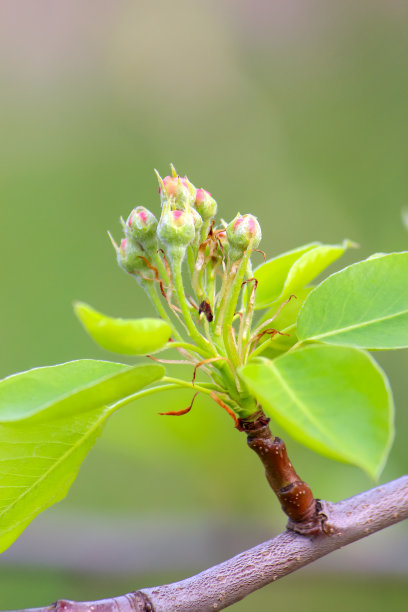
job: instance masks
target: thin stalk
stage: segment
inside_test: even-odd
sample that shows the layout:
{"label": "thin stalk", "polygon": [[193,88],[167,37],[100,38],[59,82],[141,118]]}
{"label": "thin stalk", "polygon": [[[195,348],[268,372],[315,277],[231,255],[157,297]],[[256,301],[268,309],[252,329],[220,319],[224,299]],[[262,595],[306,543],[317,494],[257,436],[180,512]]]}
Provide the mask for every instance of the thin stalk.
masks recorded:
{"label": "thin stalk", "polygon": [[227,298],[230,292],[231,287],[236,274],[237,266],[235,261],[224,273],[221,290],[217,300],[217,310],[216,310],[214,323],[215,335],[221,337],[222,335],[222,329],[224,317],[227,306]]}
{"label": "thin stalk", "polygon": [[161,385],[142,390],[126,397],[113,404],[108,407],[110,413],[114,412],[119,408],[128,404],[135,400],[145,397],[158,392],[176,389],[180,387],[175,383],[168,384]]}
{"label": "thin stalk", "polygon": [[182,310],[183,318],[192,339],[207,352],[211,346],[208,342],[198,331],[191,316],[190,309],[185,296],[182,278],[182,262],[178,260],[172,262],[173,268],[174,285],[181,310]]}
{"label": "thin stalk", "polygon": [[192,279],[194,275],[195,263],[195,257],[193,251],[193,249],[190,245],[187,249],[187,259],[190,275]]}
{"label": "thin stalk", "polygon": [[168,284],[170,281],[167,271],[159,254],[156,251],[155,255],[154,260],[160,273],[160,275],[163,281]]}
{"label": "thin stalk", "polygon": [[244,256],[238,265],[236,274],[232,284],[231,290],[226,301],[226,306],[223,325],[223,335],[225,347],[230,359],[237,367],[240,363],[238,352],[235,344],[233,340],[233,336],[231,331],[232,327],[232,323],[236,306],[241,289],[243,278],[247,268],[247,264],[252,250],[248,248]]}
{"label": "thin stalk", "polygon": [[162,378],[162,381],[169,383],[171,383],[180,387],[190,388],[194,390],[199,391],[208,395],[211,395],[211,390],[204,387],[198,384],[192,383],[190,383],[181,379],[170,377],[166,376]]}
{"label": "thin stalk", "polygon": [[174,335],[178,340],[182,341],[183,339],[181,335],[176,328],[170,318],[162,303],[161,302],[156,290],[156,288],[153,284],[149,283],[150,284],[146,284],[146,290],[159,315],[166,321],[170,324],[172,330]]}
{"label": "thin stalk", "polygon": [[243,334],[240,340],[240,346],[247,342],[249,337],[253,318],[255,306],[255,297],[256,293],[257,283],[256,279],[253,279],[254,285],[251,290],[247,304],[246,315],[244,321],[243,330]]}
{"label": "thin stalk", "polygon": [[182,348],[190,352],[194,352],[203,357],[206,358],[210,356],[210,353],[197,346],[193,344],[188,343],[186,342],[178,341],[176,342],[171,342],[166,345],[165,346],[162,350],[174,348]]}
{"label": "thin stalk", "polygon": [[[250,353],[250,346],[249,342],[246,349],[245,363],[249,357],[253,358],[259,356],[266,349],[270,347],[274,349],[282,352],[286,352],[293,349],[296,346],[298,349],[300,343],[299,342],[294,345],[288,349],[288,347],[279,343],[279,333],[268,342],[267,340],[259,345],[259,346]],[[297,324],[293,324],[282,331],[287,332],[290,330],[294,330]],[[275,342],[275,338],[278,340]]]}

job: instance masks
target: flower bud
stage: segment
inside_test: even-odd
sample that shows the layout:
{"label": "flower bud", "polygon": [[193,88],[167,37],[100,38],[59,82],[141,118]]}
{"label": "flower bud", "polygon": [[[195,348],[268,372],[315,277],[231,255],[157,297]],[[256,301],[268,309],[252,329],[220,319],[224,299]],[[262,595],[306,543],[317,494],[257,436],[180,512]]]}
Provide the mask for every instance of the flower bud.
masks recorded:
{"label": "flower bud", "polygon": [[144,253],[137,244],[130,239],[125,238],[121,240],[120,247],[116,247],[118,264],[122,269],[131,274],[144,268],[145,264],[143,260],[140,256]]}
{"label": "flower bud", "polygon": [[234,220],[230,222],[226,229],[229,247],[229,254],[231,261],[235,261],[240,258],[248,248],[254,249],[258,247],[262,236],[261,228],[255,216],[248,214],[242,215],[238,213]]}
{"label": "flower bud", "polygon": [[149,210],[142,206],[137,206],[130,214],[126,222],[125,229],[126,236],[136,242],[149,257],[153,256],[157,248],[157,228],[158,222],[155,216]]}
{"label": "flower bud", "polygon": [[196,193],[194,205],[196,210],[197,210],[205,223],[214,217],[217,211],[217,204],[216,202],[209,192],[201,188],[196,191]]}
{"label": "flower bud", "polygon": [[195,228],[196,236],[197,234],[199,235],[200,234],[200,230],[203,224],[203,221],[200,215],[195,208],[190,208],[190,213],[192,216]]}
{"label": "flower bud", "polygon": [[162,186],[159,187],[159,192],[163,200],[172,200],[175,204],[183,209],[188,208],[193,204],[195,195],[195,187],[185,178],[170,176],[165,176],[162,182]]}
{"label": "flower bud", "polygon": [[186,248],[195,237],[195,229],[194,218],[190,211],[177,210],[171,210],[169,205],[163,207],[162,215],[159,222],[157,232],[160,239],[166,246],[170,256],[183,259]]}

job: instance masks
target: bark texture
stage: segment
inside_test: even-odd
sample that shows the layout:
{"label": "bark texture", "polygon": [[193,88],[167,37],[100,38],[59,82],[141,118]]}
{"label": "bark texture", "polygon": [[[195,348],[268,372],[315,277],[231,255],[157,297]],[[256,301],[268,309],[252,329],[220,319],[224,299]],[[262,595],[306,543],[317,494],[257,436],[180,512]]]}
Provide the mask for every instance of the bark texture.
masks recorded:
{"label": "bark texture", "polygon": [[288,456],[285,444],[280,438],[273,436],[269,427],[270,420],[261,409],[248,420],[239,419],[239,428],[246,433],[248,446],[258,455],[265,469],[265,474],[268,482],[280,502],[283,512],[288,516],[289,520],[287,527],[292,530],[303,535],[316,535],[323,532],[326,518],[321,509],[320,501],[315,499],[309,485],[302,480],[295,470]]}
{"label": "bark texture", "polygon": [[408,518],[408,475],[337,503],[321,502],[321,513],[326,516],[324,533],[307,537],[290,530],[280,534],[274,538],[236,556],[229,560],[182,581],[142,590],[108,600],[79,603],[61,600],[47,607],[32,609],[28,612],[206,612],[224,609],[260,588],[293,572],[333,551],[391,525]]}

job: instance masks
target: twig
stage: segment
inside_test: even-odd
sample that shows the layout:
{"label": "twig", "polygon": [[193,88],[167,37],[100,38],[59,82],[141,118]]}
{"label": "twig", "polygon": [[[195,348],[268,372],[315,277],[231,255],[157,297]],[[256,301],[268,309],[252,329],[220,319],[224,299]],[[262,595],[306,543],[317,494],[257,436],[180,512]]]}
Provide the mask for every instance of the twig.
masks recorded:
{"label": "twig", "polygon": [[260,407],[257,412],[246,419],[239,419],[238,429],[246,433],[248,446],[258,455],[265,469],[266,478],[270,486],[278,498],[283,511],[289,518],[288,527],[301,535],[315,535],[326,531],[326,516],[322,513],[320,501],[315,499],[309,485],[302,480],[295,470],[288,456],[284,442],[279,438],[274,436],[269,427],[270,420],[263,412]]}
{"label": "twig", "polygon": [[337,503],[321,502],[322,510],[327,517],[326,533],[313,537],[306,537],[288,530],[272,539],[240,554],[227,561],[179,582],[141,590],[107,600],[78,603],[61,600],[49,606],[19,612],[208,612],[223,609],[239,601],[251,593],[295,571],[335,550],[403,520],[408,518],[408,475]]}

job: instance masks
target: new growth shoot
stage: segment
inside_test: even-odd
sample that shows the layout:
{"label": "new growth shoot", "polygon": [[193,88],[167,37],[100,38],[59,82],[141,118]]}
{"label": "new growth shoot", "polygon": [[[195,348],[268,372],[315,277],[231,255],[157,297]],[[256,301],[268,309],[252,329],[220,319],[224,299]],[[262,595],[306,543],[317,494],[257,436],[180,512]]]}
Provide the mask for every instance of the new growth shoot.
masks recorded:
{"label": "new growth shoot", "polygon": [[[253,275],[251,259],[261,240],[261,227],[253,214],[239,214],[229,223],[216,223],[217,203],[208,190],[194,186],[187,177],[181,177],[171,165],[172,174],[163,178],[157,173],[161,206],[160,219],[142,205],[131,212],[126,222],[122,221],[125,236],[118,247],[113,240],[119,264],[126,272],[134,276],[146,292],[160,316],[170,324],[173,335],[165,348],[175,348],[182,354],[183,360],[173,360],[174,363],[190,363],[194,366],[191,386],[211,392],[213,399],[230,413],[239,425],[239,418],[247,418],[257,411],[256,401],[237,374],[238,368],[246,363],[253,352],[261,352],[266,333],[272,339],[280,332],[270,327],[271,319],[260,325],[253,321],[255,296],[257,282]],[[210,379],[207,384],[195,385],[195,377],[199,367]]]}

